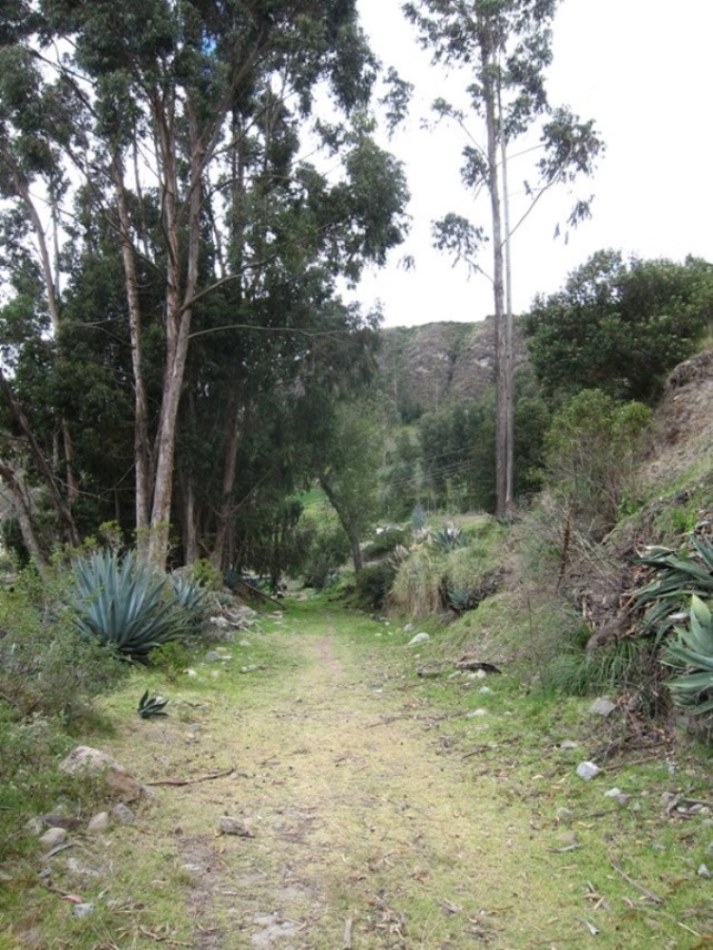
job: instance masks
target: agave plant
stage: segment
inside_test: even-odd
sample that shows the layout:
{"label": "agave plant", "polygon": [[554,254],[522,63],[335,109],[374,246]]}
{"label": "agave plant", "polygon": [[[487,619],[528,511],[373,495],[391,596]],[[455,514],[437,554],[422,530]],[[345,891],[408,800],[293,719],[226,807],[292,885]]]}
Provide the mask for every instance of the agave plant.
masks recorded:
{"label": "agave plant", "polygon": [[147,689],[139,701],[138,712],[141,717],[145,719],[166,716],[165,707],[169,701],[159,697],[151,697]]}
{"label": "agave plant", "polygon": [[713,712],[713,615],[707,604],[694,594],[691,599],[688,626],[676,625],[677,640],[666,645],[662,657],[664,663],[682,672],[668,683],[670,689],[677,704],[688,707],[691,715],[700,715]]}
{"label": "agave plant", "polygon": [[178,574],[171,574],[170,581],[172,586],[176,604],[183,609],[194,616],[198,616],[203,608],[204,602],[208,591],[200,584],[190,581]]}
{"label": "agave plant", "polygon": [[677,553],[667,548],[659,547],[652,548],[646,556],[638,559],[638,563],[654,569],[655,575],[652,580],[638,591],[632,606],[633,610],[647,610],[642,625],[643,633],[655,632],[659,641],[675,623],[687,597],[693,594],[703,598],[713,596],[713,544],[709,538],[695,533],[690,535],[691,555]]}
{"label": "agave plant", "polygon": [[432,543],[437,549],[443,553],[448,553],[461,547],[467,545],[467,541],[459,528],[450,524],[445,527],[435,532],[432,536]]}
{"label": "agave plant", "polygon": [[120,654],[131,659],[144,660],[153,648],[180,637],[190,629],[190,616],[177,605],[176,596],[164,577],[144,563],[138,561],[132,551],[121,558],[116,553],[104,551],[75,560],[72,567],[76,588],[74,604],[76,625],[82,634],[97,638],[104,644],[114,646]]}

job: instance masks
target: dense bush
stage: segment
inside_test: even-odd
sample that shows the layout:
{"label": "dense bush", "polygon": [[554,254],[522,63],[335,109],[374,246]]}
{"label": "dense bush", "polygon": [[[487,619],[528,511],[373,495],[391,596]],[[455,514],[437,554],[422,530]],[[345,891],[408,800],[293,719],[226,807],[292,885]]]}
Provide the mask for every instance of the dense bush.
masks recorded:
{"label": "dense bush", "polygon": [[386,602],[396,575],[396,567],[388,561],[365,566],[356,578],[356,591],[359,602],[370,609],[380,609]]}
{"label": "dense bush", "polygon": [[65,722],[74,722],[89,712],[91,698],[107,689],[120,675],[120,666],[113,651],[108,651],[95,641],[84,638],[72,624],[72,616],[57,603],[36,602],[33,591],[20,582],[15,591],[4,593],[0,599],[0,697],[20,716],[35,714],[60,718]]}
{"label": "dense bush", "polygon": [[397,527],[390,527],[383,530],[365,546],[364,555],[366,559],[376,559],[392,553],[397,547],[407,545],[409,541],[409,531],[403,528]]}
{"label": "dense bush", "polygon": [[321,590],[327,585],[330,577],[334,576],[349,557],[349,543],[345,533],[340,526],[327,522],[322,528],[313,523],[303,530],[301,538],[303,551],[300,561],[300,572],[305,586]]}
{"label": "dense bush", "polygon": [[689,258],[683,266],[667,260],[624,260],[619,252],[608,250],[599,252],[570,275],[563,290],[546,298],[538,298],[524,325],[529,336],[529,355],[538,377],[550,397],[561,398],[585,389],[602,389],[615,398],[651,403],[659,396],[667,372],[694,352],[698,342],[709,326],[713,315],[713,266],[701,260]]}
{"label": "dense bush", "polygon": [[636,464],[640,461],[652,412],[641,403],[621,403],[600,390],[584,390],[570,400],[553,418],[546,440],[546,459],[547,479],[551,488],[560,496],[580,530],[597,540],[616,523],[621,503],[635,493]]}

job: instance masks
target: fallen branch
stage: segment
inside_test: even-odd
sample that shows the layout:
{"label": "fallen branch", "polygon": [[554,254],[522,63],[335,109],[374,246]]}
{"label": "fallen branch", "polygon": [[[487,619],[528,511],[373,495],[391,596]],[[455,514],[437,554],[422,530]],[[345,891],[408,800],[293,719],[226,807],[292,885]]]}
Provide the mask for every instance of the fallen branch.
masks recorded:
{"label": "fallen branch", "polygon": [[219,772],[197,777],[192,779],[175,780],[167,779],[144,783],[149,786],[186,786],[229,776],[236,771],[235,765],[226,770]]}
{"label": "fallen branch", "polygon": [[643,885],[633,879],[614,861],[610,861],[611,865],[616,872],[633,887],[649,900],[657,904],[663,904],[663,899],[659,897]]}

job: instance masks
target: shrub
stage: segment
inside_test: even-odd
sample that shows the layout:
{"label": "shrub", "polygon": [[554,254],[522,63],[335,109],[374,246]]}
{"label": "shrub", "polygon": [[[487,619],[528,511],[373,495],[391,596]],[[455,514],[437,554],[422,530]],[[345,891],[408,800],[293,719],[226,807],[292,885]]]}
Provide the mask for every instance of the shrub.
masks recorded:
{"label": "shrub", "polygon": [[22,717],[31,714],[57,717],[66,723],[74,723],[91,713],[91,698],[107,689],[119,676],[119,665],[113,652],[105,650],[95,641],[88,641],[73,626],[70,617],[56,608],[54,617],[49,609],[29,602],[24,591],[3,595],[0,612],[0,696]]}
{"label": "shrub", "polygon": [[367,559],[375,559],[391,553],[399,547],[407,544],[409,540],[409,532],[403,528],[395,527],[389,527],[380,532],[365,548],[364,554]]}
{"label": "shrub", "polygon": [[115,649],[126,658],[143,661],[154,648],[169,641],[178,639],[191,631],[191,614],[180,606],[176,595],[165,577],[137,559],[132,551],[121,559],[112,552],[100,552],[73,561],[75,622],[77,629],[83,634]]}
{"label": "shrub", "polygon": [[391,589],[396,573],[395,567],[390,562],[386,561],[378,564],[368,565],[356,576],[356,590],[359,601],[372,609],[379,609],[384,605]]}
{"label": "shrub", "polygon": [[583,390],[554,416],[546,438],[546,463],[549,483],[557,495],[561,496],[579,528],[596,541],[616,524],[620,504],[625,497],[632,497],[634,492],[636,465],[643,449],[645,435],[651,416],[650,410],[641,403],[620,403],[599,390]]}
{"label": "shrub", "polygon": [[304,554],[302,559],[301,568],[303,579],[305,586],[320,590],[326,586],[330,578],[336,574],[339,568],[347,559],[349,555],[349,542],[342,528],[335,526],[329,526],[320,529],[314,528],[310,532],[305,532],[303,538]]}
{"label": "shrub", "polygon": [[467,545],[468,541],[459,528],[452,524],[450,524],[432,533],[431,542],[436,549],[442,553],[447,553]]}

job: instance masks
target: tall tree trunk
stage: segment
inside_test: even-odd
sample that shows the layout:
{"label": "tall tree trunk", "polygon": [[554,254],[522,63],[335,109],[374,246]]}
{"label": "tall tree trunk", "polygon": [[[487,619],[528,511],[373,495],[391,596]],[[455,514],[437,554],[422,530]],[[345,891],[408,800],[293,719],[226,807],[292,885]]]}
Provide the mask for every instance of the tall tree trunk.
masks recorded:
{"label": "tall tree trunk", "polygon": [[503,518],[508,512],[507,474],[508,470],[508,408],[510,395],[507,365],[508,336],[504,300],[504,254],[500,183],[498,172],[499,117],[497,113],[497,93],[495,81],[495,61],[489,32],[486,27],[481,36],[481,46],[483,65],[483,96],[485,107],[487,142],[488,184],[491,206],[493,257],[493,274],[495,333],[496,387],[496,515]]}
{"label": "tall tree trunk", "polygon": [[189,129],[191,164],[187,219],[187,258],[185,286],[181,292],[181,258],[176,133],[172,106],[164,110],[162,102],[156,113],[162,164],[165,171],[163,186],[164,226],[167,239],[166,360],[160,418],[156,446],[156,464],[148,550],[148,559],[160,569],[165,568],[169,542],[177,418],[185,372],[189,341],[193,299],[197,287],[200,244],[201,179],[204,156],[194,120],[189,118]]}
{"label": "tall tree trunk", "polygon": [[134,390],[134,453],[135,475],[135,518],[138,548],[143,554],[147,553],[149,514],[151,498],[150,481],[150,447],[148,429],[148,401],[143,371],[141,332],[141,316],[136,265],[124,181],[124,172],[119,152],[113,154],[112,168],[116,192],[122,254],[129,314],[130,341]]}
{"label": "tall tree trunk", "polygon": [[215,567],[219,569],[224,569],[228,567],[227,556],[227,544],[232,525],[233,507],[232,497],[237,473],[237,454],[239,439],[243,418],[240,408],[240,394],[237,388],[231,393],[228,410],[231,426],[227,434],[223,465],[223,476],[221,490],[221,500],[218,512],[215,537],[211,560]]}
{"label": "tall tree trunk", "polygon": [[500,83],[498,81],[498,117],[501,125],[500,144],[504,236],[505,339],[504,352],[500,354],[505,378],[502,395],[505,402],[503,413],[505,462],[504,485],[504,514],[511,514],[514,504],[514,355],[513,332],[512,283],[512,248],[511,237],[507,145],[505,134],[502,130],[502,107]]}

